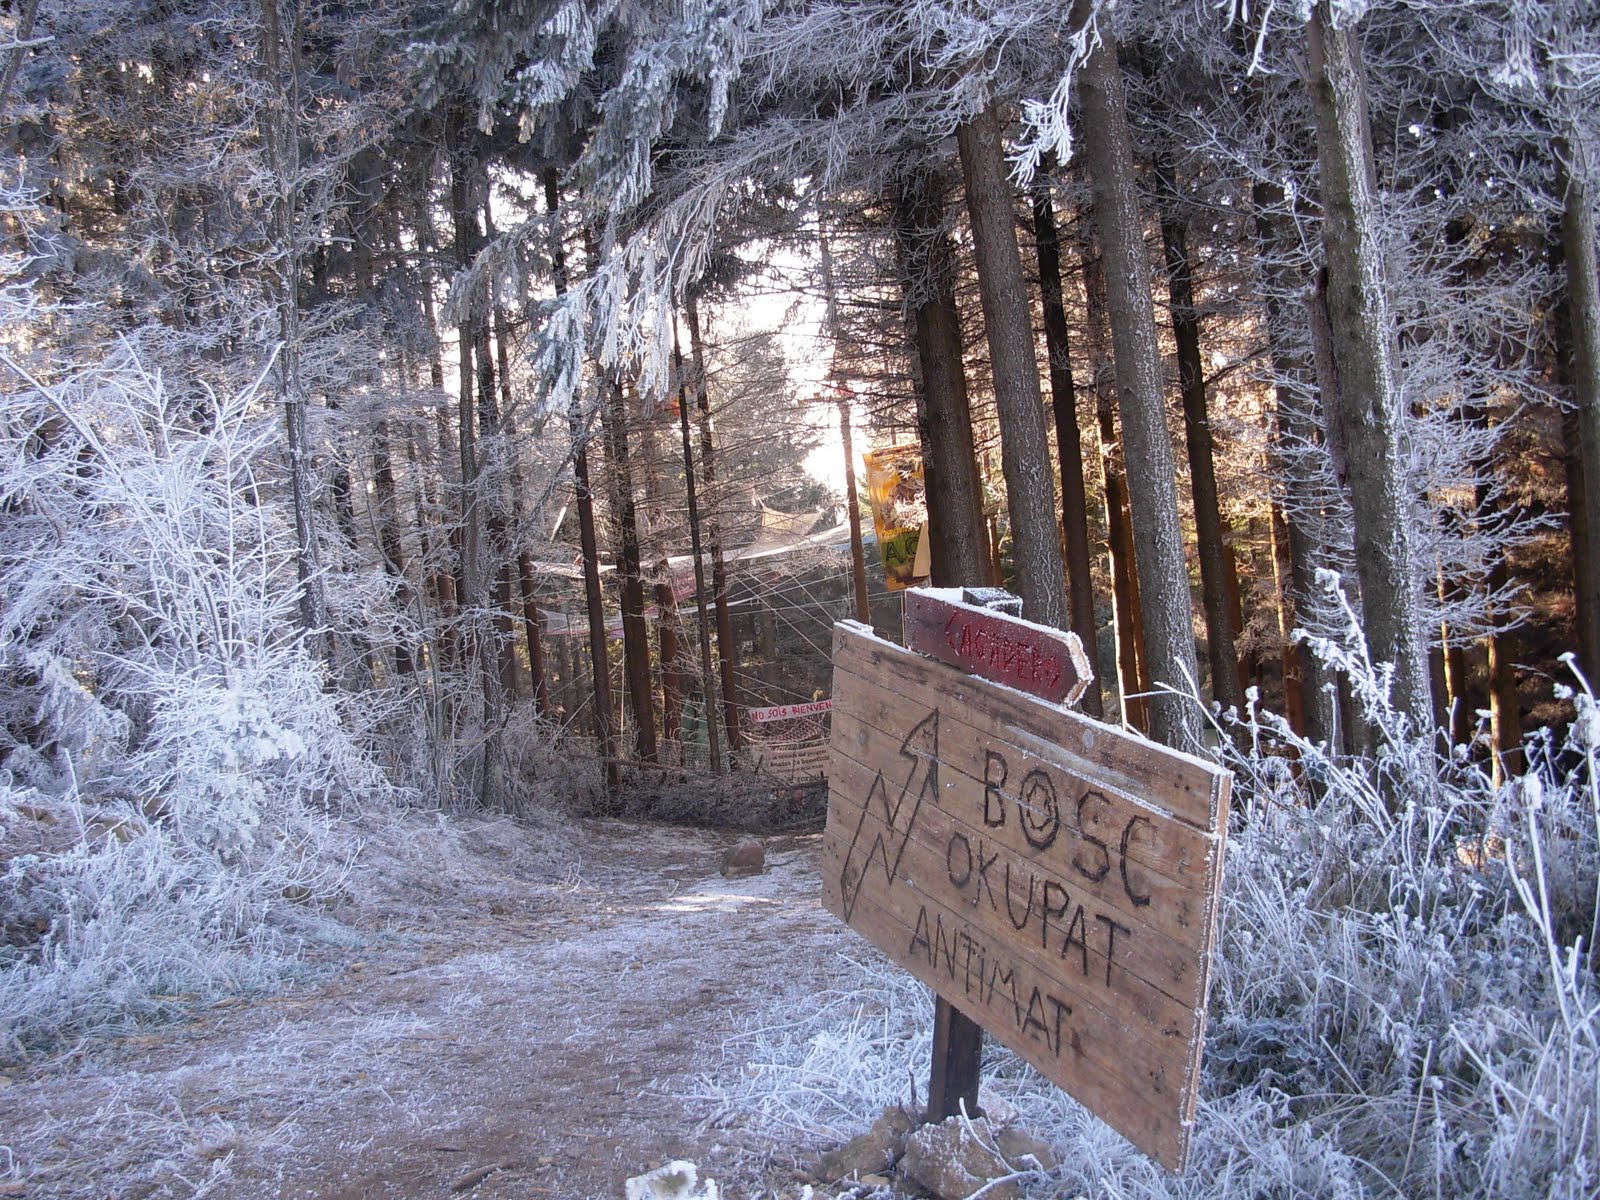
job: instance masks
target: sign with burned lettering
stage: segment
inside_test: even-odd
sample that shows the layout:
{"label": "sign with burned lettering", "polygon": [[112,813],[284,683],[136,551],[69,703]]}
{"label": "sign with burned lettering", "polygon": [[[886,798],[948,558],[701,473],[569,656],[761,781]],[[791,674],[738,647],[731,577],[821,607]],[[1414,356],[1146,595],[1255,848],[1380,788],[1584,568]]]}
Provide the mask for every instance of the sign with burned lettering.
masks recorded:
{"label": "sign with burned lettering", "polygon": [[835,626],[831,790],[824,850],[824,904],[834,913],[1163,1165],[1181,1171],[1193,1121],[1231,776],[1213,765],[879,639],[865,626],[848,621]]}

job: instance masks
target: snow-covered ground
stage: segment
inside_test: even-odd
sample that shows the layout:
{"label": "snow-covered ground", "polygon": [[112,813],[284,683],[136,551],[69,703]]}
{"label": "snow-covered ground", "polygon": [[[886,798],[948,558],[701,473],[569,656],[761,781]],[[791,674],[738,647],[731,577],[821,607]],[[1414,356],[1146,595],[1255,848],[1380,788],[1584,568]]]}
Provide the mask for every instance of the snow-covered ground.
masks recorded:
{"label": "snow-covered ground", "polygon": [[[675,1157],[694,1160],[732,1196],[754,1195],[792,1179],[792,1164],[818,1147],[808,1122],[793,1123],[793,1137],[773,1136],[782,1122],[748,1119],[725,1104],[759,1071],[747,1032],[791,1026],[813,1016],[815,1000],[855,970],[840,951],[869,951],[818,905],[816,836],[770,840],[765,875],[726,881],[717,870],[729,835],[607,822],[538,827],[475,818],[445,826],[419,818],[395,823],[368,844],[301,983],[281,993],[212,1004],[189,1021],[84,1049],[72,1062],[0,1073],[0,1194],[35,1197],[274,1196],[621,1196],[625,1179]],[[840,1137],[865,1122],[839,1112]]]}

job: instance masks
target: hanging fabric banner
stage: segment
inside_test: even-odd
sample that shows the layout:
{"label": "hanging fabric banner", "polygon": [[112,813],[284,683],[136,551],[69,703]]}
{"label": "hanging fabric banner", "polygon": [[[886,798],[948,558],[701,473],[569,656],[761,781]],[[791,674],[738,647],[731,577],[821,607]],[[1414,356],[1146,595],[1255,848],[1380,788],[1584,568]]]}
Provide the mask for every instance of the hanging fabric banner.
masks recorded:
{"label": "hanging fabric banner", "polygon": [[922,535],[927,521],[926,493],[920,445],[908,443],[867,452],[863,456],[871,511],[888,590],[904,590],[928,575],[926,540]]}

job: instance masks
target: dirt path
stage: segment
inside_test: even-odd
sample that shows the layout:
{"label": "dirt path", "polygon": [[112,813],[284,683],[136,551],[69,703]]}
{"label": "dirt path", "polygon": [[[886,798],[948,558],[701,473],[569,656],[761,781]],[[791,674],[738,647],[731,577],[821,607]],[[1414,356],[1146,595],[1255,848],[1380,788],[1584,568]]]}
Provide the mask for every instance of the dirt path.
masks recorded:
{"label": "dirt path", "polygon": [[391,898],[340,915],[361,934],[327,950],[312,982],[285,994],[212,1007],[194,1021],[93,1050],[71,1070],[0,1077],[0,1182],[13,1154],[17,1172],[0,1194],[39,1197],[454,1197],[621,1197],[625,1179],[671,1158],[691,1158],[733,1198],[777,1193],[804,1147],[776,1145],[715,1124],[702,1079],[745,1069],[729,1039],[752,1019],[781,1020],[829,977],[839,950],[854,939],[817,904],[817,837],[770,839],[765,875],[730,882],[717,873],[727,834],[587,822],[578,843],[584,855],[566,878],[552,878],[535,832],[502,821],[453,839],[431,880],[415,887],[395,878]]}

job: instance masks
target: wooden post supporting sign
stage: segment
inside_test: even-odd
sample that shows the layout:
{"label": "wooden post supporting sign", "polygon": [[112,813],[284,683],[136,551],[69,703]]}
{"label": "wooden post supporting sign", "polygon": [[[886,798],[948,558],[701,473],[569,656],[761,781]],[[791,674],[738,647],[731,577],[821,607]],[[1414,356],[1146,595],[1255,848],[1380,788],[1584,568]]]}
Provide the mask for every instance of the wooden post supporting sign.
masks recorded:
{"label": "wooden post supporting sign", "polygon": [[[855,621],[835,625],[830,797],[823,866],[825,905],[969,1018],[1167,1167],[1182,1170],[1193,1121],[1231,776],[1214,765],[1070,711],[1059,702],[1087,681],[1087,665],[1064,634],[986,610],[953,591],[907,593],[908,650],[885,641]],[[934,1085],[943,1090],[953,1065],[976,1060],[967,1029],[956,1022],[935,1047]]]}

